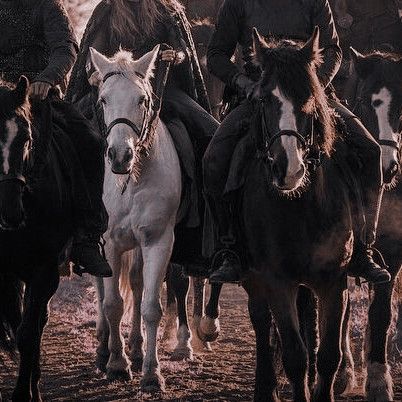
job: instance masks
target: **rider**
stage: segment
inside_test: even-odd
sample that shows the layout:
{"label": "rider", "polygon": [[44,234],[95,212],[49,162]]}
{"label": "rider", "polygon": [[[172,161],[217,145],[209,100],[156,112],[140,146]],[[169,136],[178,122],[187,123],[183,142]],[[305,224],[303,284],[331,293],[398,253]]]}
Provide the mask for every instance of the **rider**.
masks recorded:
{"label": "rider", "polygon": [[398,1],[392,0],[383,0],[379,2],[376,0],[367,0],[363,2],[355,0],[330,0],[333,9],[335,22],[344,54],[341,66],[334,80],[334,85],[337,91],[344,96],[346,92],[350,93],[356,90],[350,81],[350,64],[349,47],[351,46],[361,52],[370,52],[376,50],[392,50],[399,53],[402,53],[402,20],[399,12]]}
{"label": "rider", "polygon": [[[215,30],[208,49],[208,64],[210,71],[244,99],[225,119],[210,143],[204,157],[204,186],[210,211],[218,229],[218,245],[215,251],[215,258],[217,269],[210,277],[211,282],[234,282],[241,279],[243,267],[237,249],[238,245],[234,230],[233,201],[223,195],[231,159],[234,150],[244,131],[244,122],[248,122],[252,113],[251,102],[247,99],[252,95],[261,72],[253,63],[253,49],[252,28],[256,27],[262,35],[306,41],[311,35],[315,26],[320,28],[320,44],[322,48],[323,62],[317,73],[323,86],[329,89],[332,80],[339,68],[342,55],[328,0],[225,0],[219,14]],[[387,282],[391,279],[388,271],[380,267],[373,259],[372,245],[374,244],[378,219],[378,213],[382,196],[382,176],[380,160],[381,154],[380,148],[358,119],[349,110],[333,99],[332,104],[344,120],[347,127],[349,143],[364,167],[360,173],[360,181],[364,190],[365,226],[358,229],[350,268],[350,275],[360,276],[373,283]],[[244,62],[244,70],[240,70],[231,60],[238,43],[241,47]]]}
{"label": "rider", "polygon": [[[85,208],[76,206],[76,231],[70,256],[71,261],[75,263],[75,272],[80,274],[86,272],[96,276],[104,277],[113,275],[110,266],[100,253],[99,243],[101,236],[107,228],[107,215],[102,199],[104,167],[103,153],[104,145],[100,138],[91,130],[84,117],[67,104],[61,103],[60,90],[65,88],[67,74],[76,60],[77,44],[66,12],[59,0],[0,0],[0,72],[5,80],[15,83],[23,73],[31,82],[30,95],[34,111],[34,118],[39,126],[41,125],[40,116],[44,115],[45,103],[49,102],[52,108],[56,108],[58,113],[53,113],[53,120],[64,120],[72,123],[65,130],[76,150],[82,166],[88,190],[82,189],[81,193],[89,193],[89,202]],[[62,113],[66,114],[62,117],[58,117]],[[76,200],[76,204],[83,205]]]}
{"label": "rider", "polygon": [[[162,118],[171,132],[175,130],[174,137],[181,137],[183,127],[174,123],[170,124],[169,119],[179,118],[183,123],[192,141],[196,146],[199,161],[205,150],[219,123],[212,117],[204,83],[188,22],[183,9],[177,0],[102,0],[95,9],[88,23],[81,43],[79,56],[72,73],[66,97],[72,103],[84,105],[87,117],[92,118],[95,109],[95,117],[100,116],[96,107],[97,89],[90,86],[88,79],[94,71],[93,66],[89,65],[89,48],[92,47],[109,57],[113,56],[120,48],[131,51],[136,60],[153,49],[156,45],[165,43],[173,49],[161,51],[160,59],[173,64],[166,86],[162,103]],[[193,232],[191,236],[197,236],[200,241],[192,241],[187,238],[183,252],[193,247],[201,247],[201,235],[197,235]],[[200,257],[198,263],[186,268],[204,271],[203,262]],[[201,250],[194,253],[201,257]],[[193,229],[199,233],[198,228]]]}

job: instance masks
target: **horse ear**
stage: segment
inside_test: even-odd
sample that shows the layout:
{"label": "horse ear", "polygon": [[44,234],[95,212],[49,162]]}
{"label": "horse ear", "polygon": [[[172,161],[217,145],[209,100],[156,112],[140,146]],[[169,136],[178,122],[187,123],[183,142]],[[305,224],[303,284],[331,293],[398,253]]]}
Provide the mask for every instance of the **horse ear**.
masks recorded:
{"label": "horse ear", "polygon": [[101,77],[105,75],[109,68],[111,63],[109,59],[92,47],[89,48],[90,54],[90,59],[94,67]]}
{"label": "horse ear", "polygon": [[307,59],[309,62],[313,62],[316,66],[322,63],[321,51],[319,43],[320,39],[320,30],[318,26],[315,26],[314,30],[311,36],[301,49],[301,50],[305,55]]}
{"label": "horse ear", "polygon": [[150,80],[153,76],[154,71],[156,66],[156,62],[159,56],[160,45],[158,45],[153,48],[153,50],[147,53],[139,59],[133,62],[133,65],[135,72],[142,76],[146,80]]}
{"label": "horse ear", "polygon": [[255,62],[262,67],[264,64],[264,57],[265,53],[264,51],[266,48],[266,43],[263,37],[261,36],[256,27],[253,27],[253,49],[255,56]]}
{"label": "horse ear", "polygon": [[352,62],[352,65],[357,74],[361,77],[365,77],[370,74],[370,73],[373,69],[373,64],[372,60],[371,60],[356,50],[352,47],[350,47],[350,54]]}
{"label": "horse ear", "polygon": [[22,74],[15,88],[12,92],[13,102],[15,108],[19,108],[25,104],[28,98],[29,86],[29,82],[27,77],[23,75]]}

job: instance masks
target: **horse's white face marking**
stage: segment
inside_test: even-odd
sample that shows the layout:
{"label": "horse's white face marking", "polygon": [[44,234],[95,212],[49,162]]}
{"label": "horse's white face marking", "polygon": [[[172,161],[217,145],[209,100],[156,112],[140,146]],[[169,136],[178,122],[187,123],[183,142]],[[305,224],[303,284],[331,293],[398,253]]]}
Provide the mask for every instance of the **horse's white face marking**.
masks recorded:
{"label": "horse's white face marking", "polygon": [[[304,170],[303,156],[297,138],[293,136],[287,136],[285,135],[280,138],[282,146],[286,152],[287,160],[287,170],[285,180],[286,189],[292,190],[298,187],[303,179],[303,174],[300,178],[300,172]],[[297,132],[296,118],[293,105],[287,98],[285,98],[277,86],[271,93],[280,101],[281,105],[280,110],[281,114],[279,124],[280,131],[288,130]]]}
{"label": "horse's white face marking", "polygon": [[[379,139],[382,140],[398,141],[399,137],[398,133],[393,131],[392,127],[389,120],[389,112],[392,99],[392,96],[390,92],[387,88],[383,87],[378,93],[372,95],[371,101],[377,117],[379,129]],[[382,167],[385,174],[393,165],[398,162],[398,153],[395,148],[387,145],[381,145],[382,151]]]}
{"label": "horse's white face marking", "polygon": [[18,126],[15,120],[15,118],[11,119],[6,121],[6,138],[4,142],[2,142],[3,172],[4,174],[8,174],[10,166],[9,164],[10,148],[18,133]]}

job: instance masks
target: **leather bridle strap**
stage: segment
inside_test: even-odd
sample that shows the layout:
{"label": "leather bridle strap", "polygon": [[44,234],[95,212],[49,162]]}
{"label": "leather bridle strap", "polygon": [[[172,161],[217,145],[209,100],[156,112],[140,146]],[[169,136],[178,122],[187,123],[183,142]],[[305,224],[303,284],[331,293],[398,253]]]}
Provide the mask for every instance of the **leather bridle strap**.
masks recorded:
{"label": "leather bridle strap", "polygon": [[397,149],[395,150],[399,150],[400,146],[399,142],[394,140],[389,140],[381,139],[378,141],[379,145],[381,145],[388,146]]}
{"label": "leather bridle strap", "polygon": [[124,124],[128,126],[140,137],[142,133],[143,130],[140,130],[131,120],[124,118],[117,118],[111,122],[107,128],[106,133],[106,137],[109,136],[110,133],[113,128],[118,124]]}
{"label": "leather bridle strap", "polygon": [[295,137],[301,144],[303,148],[307,148],[307,144],[305,139],[303,136],[296,132],[291,130],[281,130],[270,138],[267,145],[267,151],[269,151],[275,142],[280,138],[284,136]]}

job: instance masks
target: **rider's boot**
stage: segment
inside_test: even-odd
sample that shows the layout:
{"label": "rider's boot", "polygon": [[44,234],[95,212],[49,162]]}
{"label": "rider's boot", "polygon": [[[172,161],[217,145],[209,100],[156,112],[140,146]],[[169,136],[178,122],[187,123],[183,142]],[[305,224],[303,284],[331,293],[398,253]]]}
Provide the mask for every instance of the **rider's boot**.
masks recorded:
{"label": "rider's boot", "polygon": [[103,250],[103,245],[101,236],[98,234],[94,234],[83,231],[81,231],[74,239],[70,256],[71,260],[74,264],[74,272],[79,275],[87,273],[97,277],[112,277],[112,270],[105,257]]}
{"label": "rider's boot", "polygon": [[237,241],[234,232],[233,203],[229,201],[225,201],[221,199],[210,199],[208,202],[212,215],[218,230],[218,243],[212,260],[211,267],[212,272],[209,277],[210,283],[237,283],[242,280],[243,272],[241,259],[236,248]]}
{"label": "rider's boot", "polygon": [[[382,194],[381,190],[379,197],[371,201],[365,209],[365,226],[362,231],[360,231],[361,236],[355,236],[355,243],[352,258],[348,269],[348,273],[350,276],[361,277],[366,281],[375,284],[386,283],[391,280],[391,276],[385,267],[387,267],[381,254],[378,250],[373,247],[376,239],[376,233]],[[380,265],[374,260],[375,254],[379,258],[381,265]],[[364,238],[362,241],[360,237]]]}

